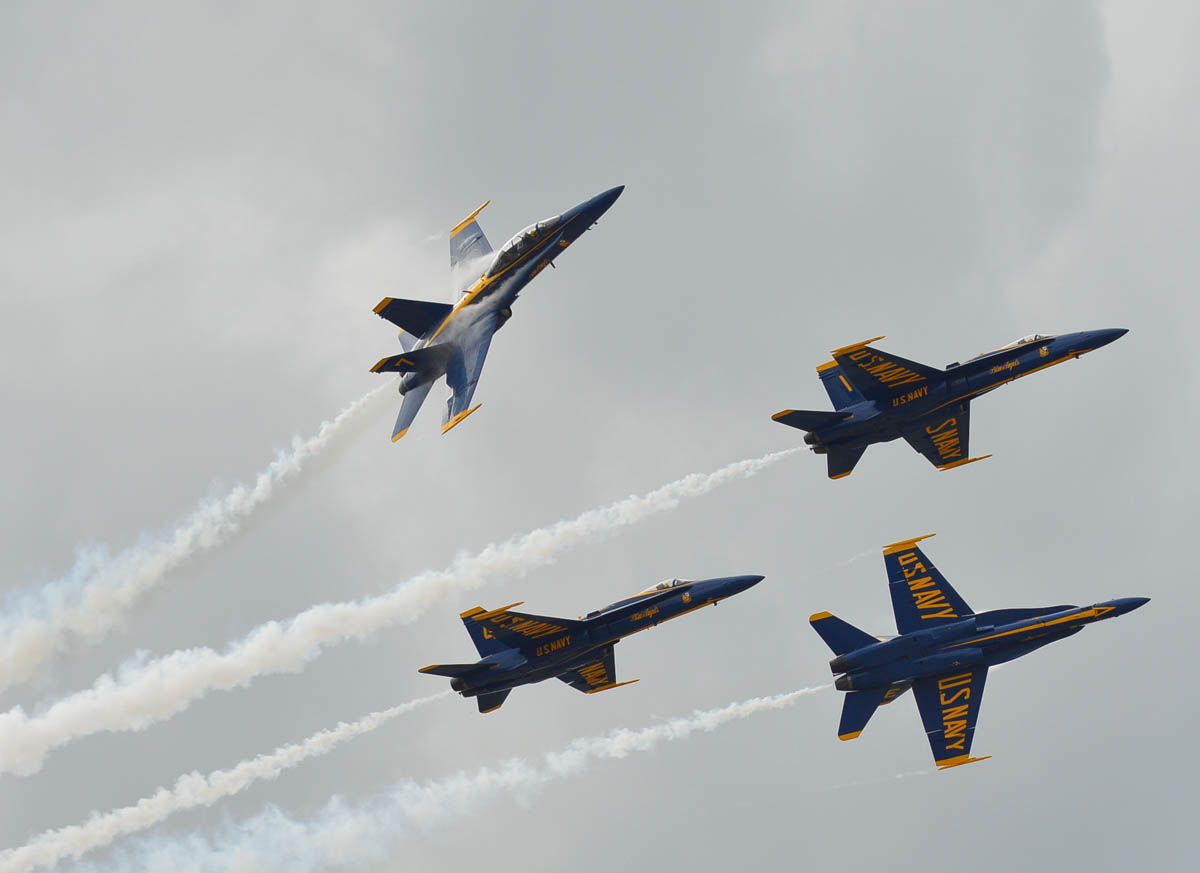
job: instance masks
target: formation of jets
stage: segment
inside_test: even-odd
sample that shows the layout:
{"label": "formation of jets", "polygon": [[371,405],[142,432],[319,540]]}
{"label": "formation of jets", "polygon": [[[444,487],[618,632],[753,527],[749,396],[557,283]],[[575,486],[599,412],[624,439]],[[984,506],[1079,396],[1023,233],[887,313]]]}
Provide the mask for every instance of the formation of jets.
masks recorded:
{"label": "formation of jets", "polygon": [[[1148,597],[1125,597],[1084,607],[1064,606],[972,611],[917,545],[920,537],[883,547],[898,636],[877,638],[823,611],[810,617],[811,625],[834,652],[835,689],[846,692],[838,735],[841,740],[857,739],[875,710],[912,689],[937,766],[944,769],[983,759],[970,754],[988,669],[1080,631],[1085,625],[1124,614],[1147,603]],[[804,431],[804,441],[814,453],[826,455],[830,479],[848,477],[869,445],[902,438],[940,470],[954,469],[991,456],[969,456],[970,401],[1011,381],[1094,351],[1126,334],[1123,328],[1056,335],[1035,334],[940,370],[873,347],[882,336],[839,348],[816,370],[833,406],[833,411],[783,410],[771,418]],[[494,252],[476,219],[486,202],[450,231],[450,261],[460,297],[455,304],[385,297],[373,311],[400,328],[401,353],[381,359],[371,371],[400,374],[401,406],[391,439],[396,442],[407,433],[434,382],[445,375],[450,391],[441,427],[445,434],[478,408],[471,403],[493,335],[509,318],[518,293],[611,208],[624,189],[619,185],[519,232]],[[616,680],[614,645],[625,637],[747,590],[764,577],[749,575],[694,581],[673,579],[574,620],[516,612],[517,603],[489,611],[477,606],[460,616],[481,658],[476,662],[428,665],[419,672],[450,678],[453,691],[476,699],[481,714],[498,710],[514,687],[556,678],[587,694],[632,684]]]}

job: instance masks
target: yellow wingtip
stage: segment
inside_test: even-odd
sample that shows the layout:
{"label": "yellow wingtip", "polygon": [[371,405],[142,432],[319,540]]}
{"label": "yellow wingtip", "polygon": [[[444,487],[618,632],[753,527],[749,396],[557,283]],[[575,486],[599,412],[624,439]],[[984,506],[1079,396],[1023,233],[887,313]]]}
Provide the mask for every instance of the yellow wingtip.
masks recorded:
{"label": "yellow wingtip", "polygon": [[829,478],[833,480],[841,479],[847,477],[851,475],[852,471],[846,471],[846,472],[830,476]]}
{"label": "yellow wingtip", "polygon": [[816,367],[816,371],[820,373],[825,371],[840,366],[835,360],[831,360]]}
{"label": "yellow wingtip", "polygon": [[385,297],[380,302],[373,310],[377,315],[384,309],[392,302],[393,302],[393,298]]}
{"label": "yellow wingtip", "polygon": [[839,740],[846,741],[855,739],[861,735],[862,731],[856,731],[845,734],[839,734]]}
{"label": "yellow wingtip", "polygon": [[810,616],[809,621],[812,623],[833,617],[832,613],[825,611],[817,613]]}
{"label": "yellow wingtip", "polygon": [[501,708],[502,704],[498,704],[498,705],[491,707],[487,709],[480,710],[480,714],[485,714],[493,712]]}
{"label": "yellow wingtip", "polygon": [[971,757],[967,755],[962,755],[954,757],[935,761],[939,770],[944,770],[960,766],[971,763],[978,762],[990,759],[992,756]]}
{"label": "yellow wingtip", "polygon": [[442,426],[442,433],[445,434],[464,420],[483,404],[477,404],[477,405],[461,412]]}
{"label": "yellow wingtip", "polygon": [[887,338],[883,335],[861,341],[833,350],[830,354],[835,358],[856,351],[872,343]]}
{"label": "yellow wingtip", "polygon": [[613,683],[592,689],[590,689],[585,693],[592,694],[620,687],[638,682],[640,679],[635,679],[616,683]]}
{"label": "yellow wingtip", "polygon": [[524,604],[519,601],[499,608],[484,612],[474,614],[472,617],[477,621],[482,621],[503,613],[513,608]]}
{"label": "yellow wingtip", "polygon": [[936,467],[939,471],[944,471],[956,468],[992,457],[991,453],[987,455],[963,459]]}
{"label": "yellow wingtip", "polygon": [[884,556],[909,549],[919,542],[937,535],[932,533],[882,546]]}
{"label": "yellow wingtip", "polygon": [[406,435],[409,429],[410,428],[405,428],[392,436],[391,441],[394,443],[398,441]]}
{"label": "yellow wingtip", "polygon": [[463,220],[449,231],[449,237],[452,239],[474,220],[479,213],[490,203],[490,198],[481,205]]}

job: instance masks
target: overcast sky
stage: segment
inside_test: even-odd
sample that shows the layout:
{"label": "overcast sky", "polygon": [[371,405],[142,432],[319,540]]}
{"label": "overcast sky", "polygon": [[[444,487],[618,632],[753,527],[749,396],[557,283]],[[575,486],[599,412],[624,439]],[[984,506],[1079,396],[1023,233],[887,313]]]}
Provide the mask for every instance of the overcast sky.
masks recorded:
{"label": "overcast sky", "polygon": [[[146,732],[96,735],[59,749],[33,777],[0,776],[0,847],[135,801],[187,771],[222,768],[342,721],[444,688],[417,667],[476,658],[457,613],[522,600],[531,612],[574,617],[665,578],[764,573],[767,581],[736,598],[622,643],[617,677],[641,683],[590,697],[553,682],[516,690],[501,711],[481,718],[472,701],[447,698],[210,809],[177,815],[148,835],[157,847],[182,838],[220,847],[271,805],[295,821],[315,820],[333,795],[355,810],[406,778],[429,779],[558,748],[574,738],[829,681],[828,652],[806,619],[824,609],[878,634],[894,631],[879,545],[935,531],[926,551],[975,610],[1150,596],[1151,605],[1010,665],[990,678],[973,749],[987,764],[894,780],[932,765],[912,697],[881,711],[855,743],[835,739],[841,697],[833,691],[574,776],[521,799],[494,797],[453,822],[417,831],[398,820],[369,869],[430,871],[649,868],[1194,870],[1196,620],[1197,367],[1194,362],[1200,138],[1194,5],[1090,2],[654,4],[615,1],[599,4],[469,3],[5,4],[0,14],[0,468],[0,591],[26,592],[69,571],[78,547],[164,535],[198,503],[256,475],[284,448],[381,382],[368,367],[398,350],[394,329],[371,313],[381,296],[451,300],[446,231],[489,197],[479,220],[493,244],[614,184],[628,187],[600,224],[527,289],[492,348],[476,397],[484,407],[446,437],[439,433],[442,385],[401,444],[388,441],[399,400],[390,390],[225,544],[176,570],[100,644],[77,647],[0,701],[36,712],[135,654],[226,644],[318,602],[368,597],[466,552],[688,474],[799,444],[800,434],[769,420],[780,408],[827,408],[814,368],[837,346],[886,333],[882,348],[938,367],[1031,333],[1129,327],[1118,344],[990,395],[974,406],[970,450],[991,460],[940,474],[901,442],[871,448],[848,480],[827,481],[824,460],[804,453],[517,579],[440,601],[416,623],[330,649],[305,671],[214,694]],[[136,866],[147,843],[133,837],[117,845]]]}

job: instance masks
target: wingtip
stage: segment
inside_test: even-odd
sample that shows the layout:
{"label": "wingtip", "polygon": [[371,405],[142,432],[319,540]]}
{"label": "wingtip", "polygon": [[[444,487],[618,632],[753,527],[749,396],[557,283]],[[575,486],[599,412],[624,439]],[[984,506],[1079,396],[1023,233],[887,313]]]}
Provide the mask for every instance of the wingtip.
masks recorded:
{"label": "wingtip", "polygon": [[857,738],[861,735],[862,731],[861,730],[843,734],[839,734],[838,738],[842,741],[849,741]]}
{"label": "wingtip", "polygon": [[851,344],[832,351],[831,354],[834,358],[856,351],[872,343],[886,338],[885,334],[876,337]]}
{"label": "wingtip", "polygon": [[810,615],[809,623],[814,623],[825,619],[833,617],[832,613],[824,611]]}
{"label": "wingtip", "polygon": [[402,430],[396,433],[391,437],[391,441],[394,443],[399,441],[402,438],[408,433],[409,428],[406,427]]}
{"label": "wingtip", "polygon": [[633,684],[641,680],[638,679],[634,679],[621,682],[613,683],[592,689],[587,690],[587,694],[592,694],[621,687],[626,685]]}
{"label": "wingtip", "polygon": [[453,228],[449,231],[449,237],[452,239],[474,220],[479,213],[490,203],[490,199],[482,204],[469,215]]}
{"label": "wingtip", "polygon": [[936,468],[941,471],[945,471],[957,468],[979,461],[992,457],[990,453],[986,455],[963,459],[939,466]]}
{"label": "wingtip", "polygon": [[772,420],[776,420],[777,421],[795,411],[796,410],[790,409],[786,409],[780,411],[776,413],[771,416]]}
{"label": "wingtip", "polygon": [[518,606],[523,605],[522,600],[499,608],[484,612],[474,613],[472,616],[475,620],[480,621],[496,616]]}
{"label": "wingtip", "polygon": [[943,759],[935,762],[939,770],[945,770],[964,765],[990,759],[992,755],[976,757],[971,757],[967,755],[962,755],[951,758]]}
{"label": "wingtip", "polygon": [[453,418],[445,423],[442,427],[442,433],[444,434],[448,432],[464,420],[483,405],[480,403],[458,414]]}
{"label": "wingtip", "polygon": [[884,545],[882,548],[884,556],[886,556],[912,548],[917,543],[937,535],[932,533]]}
{"label": "wingtip", "polygon": [[373,310],[375,314],[380,314],[382,310],[386,308],[395,299],[388,297],[384,297],[380,302]]}

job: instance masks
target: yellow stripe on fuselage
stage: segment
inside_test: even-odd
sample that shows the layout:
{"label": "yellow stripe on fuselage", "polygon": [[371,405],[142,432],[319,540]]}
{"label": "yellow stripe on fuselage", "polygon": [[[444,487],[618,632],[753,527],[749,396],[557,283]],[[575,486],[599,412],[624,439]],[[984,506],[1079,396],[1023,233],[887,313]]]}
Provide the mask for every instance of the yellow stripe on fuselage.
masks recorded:
{"label": "yellow stripe on fuselage", "polygon": [[1078,353],[1070,353],[1060,358],[1009,378],[1002,379],[992,384],[955,397],[930,410],[930,414],[948,406],[959,403],[966,399],[972,399],[982,394],[1015,380],[1056,365],[1079,356]]}
{"label": "yellow stripe on fuselage", "polygon": [[1098,613],[1096,609],[1090,608],[1051,621],[1034,624],[988,636],[972,639],[952,644],[946,648],[954,648],[969,645],[1036,630],[1077,620],[1096,617]]}

